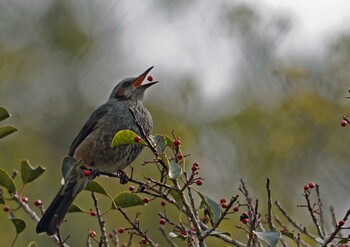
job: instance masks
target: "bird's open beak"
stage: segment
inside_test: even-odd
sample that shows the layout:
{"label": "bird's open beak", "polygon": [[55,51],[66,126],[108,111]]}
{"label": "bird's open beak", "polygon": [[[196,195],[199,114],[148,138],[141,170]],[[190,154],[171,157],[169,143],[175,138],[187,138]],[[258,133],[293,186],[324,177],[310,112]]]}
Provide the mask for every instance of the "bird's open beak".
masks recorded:
{"label": "bird's open beak", "polygon": [[159,81],[155,81],[147,84],[142,85],[142,84],[146,77],[148,73],[152,70],[154,66],[152,66],[139,76],[132,85],[134,87],[140,87],[145,89],[152,85],[156,84]]}

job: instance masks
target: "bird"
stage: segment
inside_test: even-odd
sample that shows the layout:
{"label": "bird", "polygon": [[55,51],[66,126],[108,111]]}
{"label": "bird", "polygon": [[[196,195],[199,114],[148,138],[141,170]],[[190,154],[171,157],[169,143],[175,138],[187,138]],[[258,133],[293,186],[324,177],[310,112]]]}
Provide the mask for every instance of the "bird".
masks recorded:
{"label": "bird", "polygon": [[[117,84],[112,91],[108,100],[94,111],[88,119],[72,143],[69,150],[69,156],[79,161],[86,167],[90,169],[94,169],[99,172],[112,173],[119,173],[135,160],[142,150],[144,145],[136,144],[126,144],[115,147],[111,146],[112,140],[115,134],[121,130],[130,130],[142,136],[141,132],[135,121],[137,121],[143,128],[146,135],[150,135],[153,128],[153,123],[152,116],[143,103],[144,91],[159,81],[152,81],[146,84],[142,84],[146,77],[153,67],[152,66],[139,76],[124,79]],[[84,170],[79,166],[75,166],[70,169],[68,174],[64,179],[63,184],[38,223],[36,229],[36,233],[45,233],[52,235],[56,234],[69,209],[79,192],[83,190],[94,177],[84,175]],[[133,108],[134,116],[130,112],[129,108]]]}

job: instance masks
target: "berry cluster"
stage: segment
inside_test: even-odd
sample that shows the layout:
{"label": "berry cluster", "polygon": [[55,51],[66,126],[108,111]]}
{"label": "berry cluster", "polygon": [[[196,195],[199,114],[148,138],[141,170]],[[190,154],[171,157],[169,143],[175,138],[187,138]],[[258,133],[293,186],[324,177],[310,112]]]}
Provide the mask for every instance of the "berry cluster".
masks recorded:
{"label": "berry cluster", "polygon": [[304,191],[309,191],[307,190],[315,188],[316,184],[315,183],[311,181],[308,185],[304,185],[303,189],[304,187]]}
{"label": "berry cluster", "polygon": [[240,220],[243,224],[247,224],[249,221],[249,217],[247,213],[248,212],[243,212],[240,216]]}

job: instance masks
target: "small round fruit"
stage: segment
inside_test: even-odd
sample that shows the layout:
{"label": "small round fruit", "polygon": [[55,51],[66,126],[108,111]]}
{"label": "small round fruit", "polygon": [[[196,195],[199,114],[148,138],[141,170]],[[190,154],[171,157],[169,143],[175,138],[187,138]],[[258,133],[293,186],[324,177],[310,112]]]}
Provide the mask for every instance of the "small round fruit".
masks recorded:
{"label": "small round fruit", "polygon": [[131,185],[130,187],[129,185],[129,191],[133,192],[135,189],[135,187]]}
{"label": "small round fruit", "polygon": [[90,215],[94,217],[95,216],[97,215],[97,212],[93,210],[90,210]]}
{"label": "small round fruit", "polygon": [[227,209],[227,204],[225,203],[221,203],[221,207],[225,209],[226,207]]}
{"label": "small round fruit", "polygon": [[35,200],[34,203],[35,206],[38,207],[42,206],[42,202],[39,198],[38,200]]}
{"label": "small round fruit", "polygon": [[167,221],[163,218],[162,218],[159,220],[159,224],[164,225],[166,222]]}
{"label": "small round fruit", "polygon": [[148,241],[147,238],[142,238],[140,242],[140,244],[144,245],[147,244]]}
{"label": "small round fruit", "polygon": [[28,203],[29,200],[28,197],[21,197],[21,201],[25,203]]}
{"label": "small round fruit", "polygon": [[197,185],[200,186],[204,183],[203,182],[201,179],[198,179],[196,182]]}
{"label": "small round fruit", "polygon": [[3,211],[5,212],[9,212],[10,210],[9,206],[5,205],[3,207]]}
{"label": "small round fruit", "polygon": [[227,202],[225,198],[221,198],[223,199],[220,199],[220,203],[226,203]]}
{"label": "small round fruit", "polygon": [[124,233],[125,229],[126,228],[120,227],[119,226],[118,231],[120,234]]}
{"label": "small round fruit", "polygon": [[89,231],[89,235],[91,238],[95,238],[96,236],[96,232],[91,230]]}
{"label": "small round fruit", "polygon": [[304,185],[304,187],[303,187],[306,192],[309,188],[309,186],[308,185]]}
{"label": "small round fruit", "polygon": [[91,175],[91,171],[87,169],[86,168],[83,172],[83,174],[85,177],[89,177]]}
{"label": "small round fruit", "polygon": [[134,142],[139,143],[141,139],[141,137],[140,136],[136,136],[135,138],[134,136]]}
{"label": "small round fruit", "polygon": [[242,214],[243,218],[248,218],[249,217],[247,212],[243,212]]}
{"label": "small round fruit", "polygon": [[309,188],[312,189],[317,185],[313,182],[310,182],[309,184]]}
{"label": "small round fruit", "polygon": [[184,156],[182,155],[184,154],[179,153],[177,156],[178,161],[179,160],[182,160]]}
{"label": "small round fruit", "polygon": [[243,224],[246,224],[250,221],[246,218],[244,218],[242,221]]}
{"label": "small round fruit", "polygon": [[147,78],[148,81],[152,82],[153,80],[153,78],[150,74]]}
{"label": "small round fruit", "polygon": [[345,222],[344,220],[340,220],[338,223],[338,226],[342,226],[346,223]]}
{"label": "small round fruit", "polygon": [[166,206],[166,201],[164,200],[161,201],[161,206],[164,206],[162,207]]}
{"label": "small round fruit", "polygon": [[143,197],[143,202],[146,204],[151,200],[147,197],[145,197],[144,199]]}
{"label": "small round fruit", "polygon": [[197,167],[193,166],[191,168],[192,172],[195,172],[199,169]]}
{"label": "small round fruit", "polygon": [[342,120],[341,122],[341,126],[344,127],[347,125],[347,121],[346,120]]}
{"label": "small round fruit", "polygon": [[173,143],[175,146],[179,146],[181,143],[182,142],[178,139],[175,139]]}
{"label": "small round fruit", "polygon": [[199,164],[200,163],[197,162],[193,163],[192,167],[193,166],[199,168]]}
{"label": "small round fruit", "polygon": [[109,238],[114,238],[114,233],[112,232],[111,231],[108,235]]}
{"label": "small round fruit", "polygon": [[239,210],[239,208],[240,207],[237,206],[233,207],[233,211],[236,212],[240,211]]}

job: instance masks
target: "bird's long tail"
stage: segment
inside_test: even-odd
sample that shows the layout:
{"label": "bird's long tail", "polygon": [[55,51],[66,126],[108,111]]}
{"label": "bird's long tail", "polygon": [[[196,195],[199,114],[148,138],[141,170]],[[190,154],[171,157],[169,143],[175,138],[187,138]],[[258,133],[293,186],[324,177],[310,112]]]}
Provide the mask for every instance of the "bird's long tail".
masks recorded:
{"label": "bird's long tail", "polygon": [[39,233],[45,232],[49,235],[54,235],[57,231],[57,229],[67,213],[76,196],[77,195],[73,195],[74,190],[65,191],[63,185],[45,212],[38,224],[37,223],[36,232]]}
{"label": "bird's long tail", "polygon": [[93,179],[93,176],[88,176],[84,175],[80,166],[78,162],[69,172],[64,183],[47,209],[38,224],[37,223],[36,232],[39,233],[45,232],[49,235],[53,235],[56,234],[57,230],[64,218],[77,195],[81,191],[86,188],[87,184]]}

